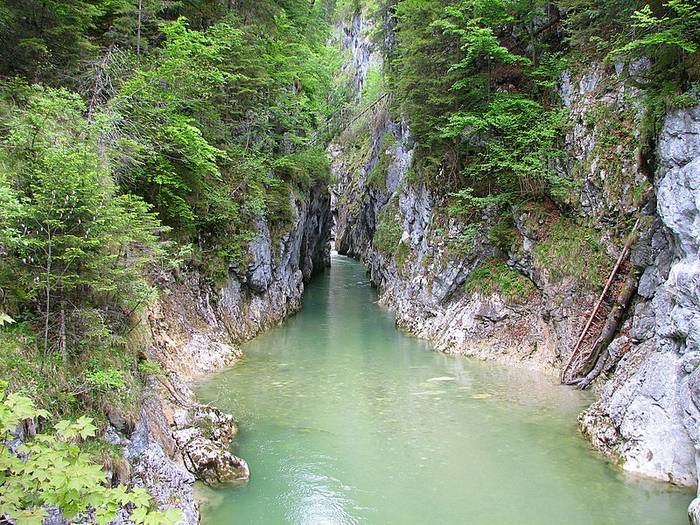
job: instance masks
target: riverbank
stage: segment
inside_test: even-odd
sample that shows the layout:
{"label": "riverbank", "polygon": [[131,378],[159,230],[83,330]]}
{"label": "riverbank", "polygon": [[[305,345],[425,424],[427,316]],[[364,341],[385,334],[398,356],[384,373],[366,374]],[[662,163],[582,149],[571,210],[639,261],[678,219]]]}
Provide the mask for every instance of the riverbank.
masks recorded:
{"label": "riverbank", "polygon": [[194,491],[195,480],[211,485],[235,485],[247,482],[250,472],[245,460],[232,453],[231,445],[238,431],[234,417],[212,406],[199,403],[190,388],[192,382],[232,364],[241,357],[240,344],[294,315],[300,309],[305,286],[313,276],[326,270],[329,264],[330,198],[325,187],[317,187],[304,198],[293,202],[294,219],[288,232],[274,242],[266,222],[260,222],[258,235],[249,244],[246,267],[232,271],[224,286],[215,286],[196,273],[176,275],[165,273],[150,276],[160,291],[158,299],[147,308],[137,331],[133,332],[133,344],[141,347],[147,358],[160,365],[165,372],[152,376],[144,393],[138,419],[131,425],[116,414],[111,417],[108,437],[113,443],[124,447],[130,466],[130,483],[148,488],[158,504],[182,510],[185,524],[192,525],[200,522],[199,503]]}
{"label": "riverbank", "polygon": [[[698,346],[693,335],[699,318],[697,277],[699,240],[693,226],[700,210],[690,188],[697,184],[700,149],[697,139],[698,107],[666,110],[653,141],[645,131],[647,108],[638,102],[644,95],[634,80],[650,66],[644,59],[630,64],[590,64],[577,70],[565,70],[557,80],[566,127],[565,140],[550,162],[553,175],[570,182],[563,197],[545,196],[514,204],[465,204],[416,176],[415,154],[419,146],[407,122],[393,113],[390,103],[371,110],[329,149],[333,160],[337,250],[363,261],[383,303],[395,313],[399,327],[430,342],[440,351],[552,372],[584,386],[592,383],[601,398],[579,417],[580,427],[598,449],[629,472],[688,487],[697,487],[696,447],[698,441]],[[358,76],[382,60],[362,22],[346,26]],[[591,329],[579,338],[607,281],[612,283]],[[625,132],[626,141],[613,140],[617,132]]]}

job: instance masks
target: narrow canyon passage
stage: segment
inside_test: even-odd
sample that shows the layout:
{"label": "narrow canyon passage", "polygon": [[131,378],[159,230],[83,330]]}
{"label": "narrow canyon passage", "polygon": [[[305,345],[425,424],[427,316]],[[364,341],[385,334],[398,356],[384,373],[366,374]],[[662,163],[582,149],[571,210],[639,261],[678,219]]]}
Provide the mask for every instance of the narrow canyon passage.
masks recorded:
{"label": "narrow canyon passage", "polygon": [[207,490],[203,521],[206,525],[245,524],[344,524],[359,523],[508,525],[585,524],[680,525],[687,522],[686,509],[692,493],[659,483],[629,479],[597,456],[576,429],[576,417],[591,397],[555,384],[555,380],[536,373],[430,352],[428,344],[403,335],[395,329],[391,315],[376,305],[376,294],[366,280],[363,266],[350,259],[334,256],[332,270],[309,284],[302,313],[244,346],[245,356],[235,367],[213,377],[199,387],[198,398],[237,415],[241,429],[235,450],[251,464],[251,483],[239,488]]}

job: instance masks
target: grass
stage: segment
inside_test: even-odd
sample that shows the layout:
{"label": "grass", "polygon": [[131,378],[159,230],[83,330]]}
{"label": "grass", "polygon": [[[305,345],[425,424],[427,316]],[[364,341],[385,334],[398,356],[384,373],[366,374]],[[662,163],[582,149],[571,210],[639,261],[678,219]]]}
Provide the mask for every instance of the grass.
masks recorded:
{"label": "grass", "polygon": [[507,266],[505,261],[493,258],[486,261],[469,274],[465,283],[465,289],[468,294],[478,293],[482,295],[500,294],[507,300],[513,302],[521,302],[532,296],[536,289],[533,283],[525,276]]}
{"label": "grass", "polygon": [[367,179],[367,185],[382,190],[386,190],[386,178],[389,167],[394,157],[393,150],[396,145],[396,139],[392,133],[387,132],[382,136],[379,148],[379,152],[377,160],[374,166],[370,172]]}
{"label": "grass", "polygon": [[66,364],[58,352],[45,355],[37,345],[28,323],[20,323],[0,329],[0,378],[7,382],[9,391],[23,394],[33,399],[37,406],[50,412],[52,422],[61,419],[76,419],[83,415],[93,418],[98,427],[105,428],[107,423],[105,414],[109,408],[115,410],[133,421],[137,416],[144,374],[138,367],[139,356],[126,342],[112,348],[99,347],[90,349],[82,355],[71,357]]}
{"label": "grass", "polygon": [[561,279],[567,277],[577,278],[590,288],[596,289],[602,287],[607,277],[613,263],[612,258],[607,254],[598,240],[598,234],[595,230],[575,224],[571,219],[561,218],[552,225],[545,240],[536,246],[534,250],[535,261],[540,266],[548,269],[553,277]]}
{"label": "grass", "polygon": [[378,222],[373,239],[373,243],[376,249],[383,255],[387,257],[394,257],[399,268],[403,267],[410,253],[410,248],[402,243],[403,229],[402,225],[403,221],[401,213],[395,200],[391,200],[380,214]]}

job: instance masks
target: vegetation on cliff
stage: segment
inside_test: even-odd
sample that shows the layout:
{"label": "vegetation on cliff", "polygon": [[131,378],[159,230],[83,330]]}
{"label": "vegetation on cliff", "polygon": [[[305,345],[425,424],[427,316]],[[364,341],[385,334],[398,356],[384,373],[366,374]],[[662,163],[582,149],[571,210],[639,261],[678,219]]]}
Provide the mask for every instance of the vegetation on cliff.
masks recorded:
{"label": "vegetation on cliff", "polygon": [[[407,120],[415,146],[410,182],[427,185],[438,198],[438,206],[463,223],[466,232],[474,227],[487,228],[497,254],[504,256],[516,248],[512,222],[496,240],[492,217],[509,217],[537,202],[554,214],[546,222],[557,222],[557,228],[546,230],[537,251],[537,263],[549,267],[553,276],[577,275],[588,289],[601,287],[613,263],[598,244],[597,219],[581,209],[582,174],[597,170],[604,190],[624,208],[609,228],[623,241],[635,219],[631,215],[644,204],[649,185],[630,172],[636,162],[649,179],[654,175],[654,145],[665,109],[700,103],[698,4],[688,0],[653,1],[633,0],[387,0],[345,1],[345,8],[375,20],[371,36],[384,59],[381,89],[359,107],[365,107],[384,96],[392,101],[389,110],[394,121]],[[594,130],[594,148],[584,160],[564,158],[565,139],[577,122],[562,90],[562,73],[575,83],[592,63],[637,91],[642,100],[624,110],[599,100],[594,111],[584,112],[585,125]],[[579,273],[580,251],[590,248],[594,254],[591,270]],[[368,183],[381,190],[376,167]],[[487,277],[497,282],[501,272],[497,271]],[[605,89],[609,80],[603,78],[597,89]],[[367,84],[375,83],[368,73]],[[380,156],[376,166],[386,161]]]}
{"label": "vegetation on cliff", "polygon": [[[79,0],[36,2],[0,1],[0,38],[4,51],[0,60],[0,371],[11,393],[30,396],[37,407],[11,420],[0,439],[3,443],[21,419],[34,418],[42,430],[66,418],[85,422],[88,413],[100,436],[107,425],[106,412],[116,411],[132,422],[138,413],[139,393],[147,375],[162,373],[144,354],[138,339],[140,313],[158,292],[149,276],[183,269],[201,271],[213,282],[224,282],[231,270],[246,264],[247,244],[257,232],[256,222],[267,219],[273,229],[286,230],[292,221],[292,202],[314,185],[328,183],[329,169],[325,153],[328,132],[322,126],[328,117],[337,53],[327,46],[331,5],[300,0],[240,0],[233,2],[146,0]],[[101,489],[104,476],[88,464],[97,459],[77,450],[84,440],[65,433],[72,427],[62,423],[57,436],[43,434],[27,445],[37,459],[51,456],[61,475],[89,470],[80,498],[84,507],[73,507],[59,495],[45,495],[40,487],[0,504],[0,516],[39,521],[42,505],[59,505],[68,518],[93,506],[101,522],[103,503],[112,509],[112,494]],[[11,497],[10,487],[27,487],[40,481],[5,460],[0,468],[0,492]],[[120,495],[120,505],[131,500],[143,508],[143,494]],[[153,524],[170,518],[154,514],[141,520]],[[4,448],[8,461],[14,456]]]}
{"label": "vegetation on cliff", "polygon": [[[416,144],[411,178],[436,190],[450,215],[476,223],[483,208],[495,208],[498,216],[523,202],[553,201],[563,214],[569,211],[572,180],[554,169],[568,125],[557,88],[563,70],[592,59],[627,65],[631,82],[643,87],[647,98],[642,141],[651,149],[662,108],[699,102],[700,10],[693,0],[384,0],[194,0],[186,2],[171,0],[0,0],[0,235],[0,372],[12,391],[32,396],[38,408],[23,412],[24,417],[57,421],[89,414],[99,430],[106,426],[104,413],[111,408],[131,411],[146,376],[159,372],[133,341],[139,311],[157,294],[147,274],[193,268],[218,283],[246,263],[247,246],[262,219],[271,225],[273,239],[293,221],[293,200],[312,187],[330,182],[325,145],[342,128],[336,114],[349,113],[358,117],[343,134],[356,148],[357,165],[365,161],[375,123],[365,104],[408,121]],[[332,22],[361,13],[374,19],[373,36],[384,56],[384,67],[371,67],[358,100],[349,89],[352,79],[336,76],[342,56],[329,42]],[[565,275],[583,272],[566,257],[594,262],[584,280],[593,287],[610,265],[588,226],[561,218],[535,254]],[[497,259],[477,270],[466,288],[472,291],[524,294],[528,284]],[[403,241],[396,202],[381,215],[373,238],[378,249],[403,265],[411,250]],[[382,129],[378,161],[369,175],[371,186],[382,191],[397,137]],[[55,501],[37,495],[0,506],[0,513],[11,516]],[[514,238],[511,218],[493,227],[488,239],[504,253]],[[54,452],[73,439],[63,422],[58,434],[40,438]],[[9,462],[0,467],[0,487],[18,481],[20,474]],[[474,229],[466,229],[455,250],[467,251]],[[9,422],[0,442],[9,438]]]}

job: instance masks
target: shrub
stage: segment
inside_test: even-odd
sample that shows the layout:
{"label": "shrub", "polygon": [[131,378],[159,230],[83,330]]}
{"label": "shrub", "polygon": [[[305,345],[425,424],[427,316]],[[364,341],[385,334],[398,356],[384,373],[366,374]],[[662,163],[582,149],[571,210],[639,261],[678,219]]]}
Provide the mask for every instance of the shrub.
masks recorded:
{"label": "shrub", "polygon": [[66,519],[71,520],[78,518],[87,511],[94,510],[96,522],[101,525],[113,520],[122,506],[131,506],[131,519],[138,524],[174,524],[182,518],[181,513],[173,508],[162,512],[152,510],[152,498],[142,487],[129,491],[122,485],[112,488],[106,486],[105,472],[81,446],[84,441],[95,436],[96,429],[91,419],[84,416],[75,421],[63,420],[55,424],[53,433],[40,434],[20,445],[16,451],[23,457],[17,455],[6,446],[19,424],[28,419],[47,418],[48,412],[36,408],[31,399],[17,394],[5,395],[6,384],[0,387],[0,516],[17,521],[17,525],[41,525],[47,514],[46,506],[58,507]]}

